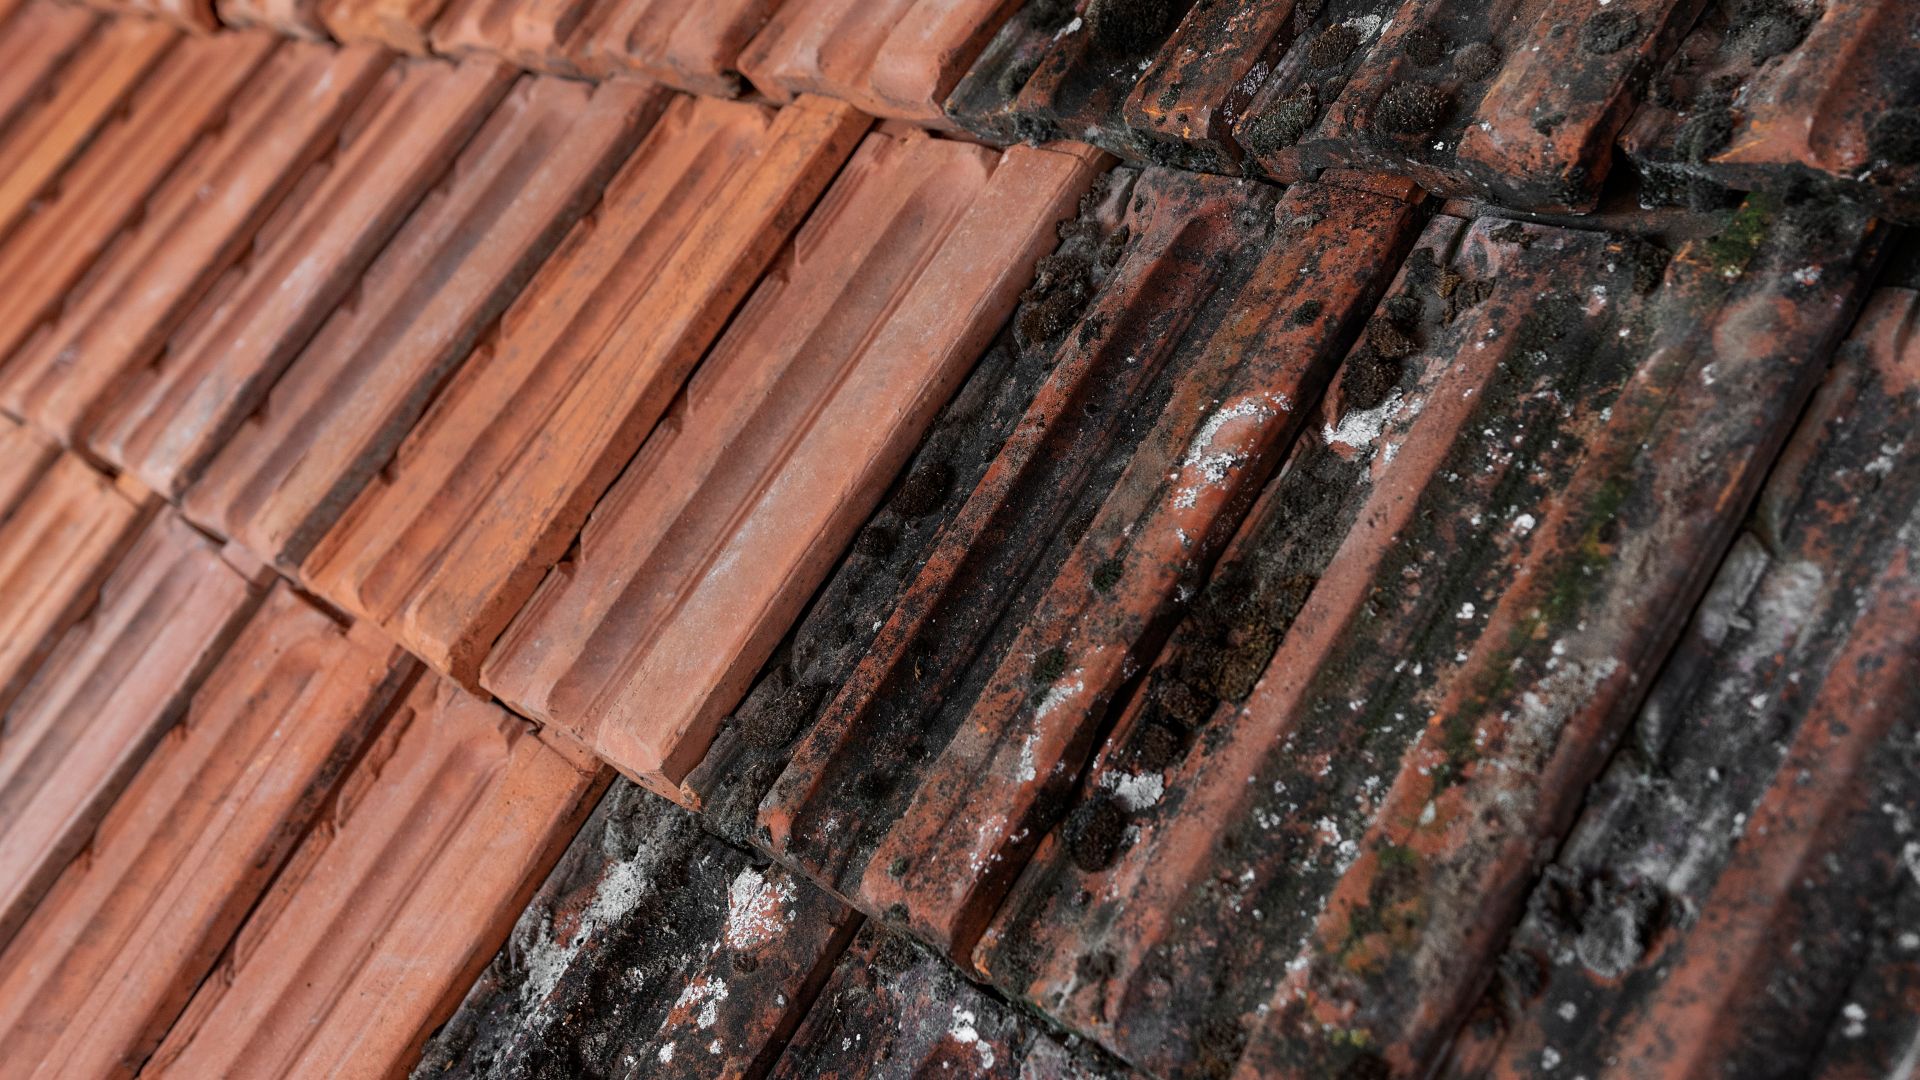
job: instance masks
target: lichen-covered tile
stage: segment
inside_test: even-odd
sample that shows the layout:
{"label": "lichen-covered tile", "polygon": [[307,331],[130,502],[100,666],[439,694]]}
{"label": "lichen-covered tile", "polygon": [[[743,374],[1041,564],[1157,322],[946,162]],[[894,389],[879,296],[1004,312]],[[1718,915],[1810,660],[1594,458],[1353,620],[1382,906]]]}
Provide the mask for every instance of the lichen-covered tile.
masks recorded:
{"label": "lichen-covered tile", "polygon": [[152,1051],[299,840],[415,665],[380,635],[350,630],[282,585],[275,588],[194,697],[185,717],[163,737],[89,841],[86,855],[71,862],[0,958],[0,1024],[8,1049],[9,1071],[21,1076],[132,1076]]}
{"label": "lichen-covered tile", "polygon": [[123,111],[101,127],[75,161],[64,170],[57,188],[29,207],[0,242],[0,276],[10,283],[0,294],[0,380],[17,350],[67,303],[80,301],[68,295],[114,242],[125,243],[120,231],[146,211],[149,197],[178,162],[205,159],[229,118],[234,96],[266,62],[269,68],[252,85],[265,90],[277,71],[298,63],[297,53],[284,53],[270,63],[276,40],[264,32],[238,32],[182,40],[174,46],[126,101]]}
{"label": "lichen-covered tile", "polygon": [[604,789],[607,773],[596,764],[548,745],[526,722],[431,675],[417,680],[247,920],[141,1074],[152,1077],[263,1076],[395,1076],[411,1069],[430,1034],[453,1012]]}
{"label": "lichen-covered tile", "polygon": [[523,713],[568,731],[632,777],[672,794],[869,513],[938,410],[1003,322],[1062,220],[1093,180],[1092,162],[1075,148],[1017,148],[1006,153],[911,133],[870,135],[700,369],[681,401],[598,506],[566,568],[554,572],[488,663],[486,686]]}
{"label": "lichen-covered tile", "polygon": [[154,499],[135,485],[118,485],[72,454],[64,454],[50,464],[0,525],[0,715],[4,715],[59,637],[92,606],[100,582],[112,571],[116,558],[132,540]]}
{"label": "lichen-covered tile", "polygon": [[1178,359],[1152,421],[1049,584],[1019,620],[1019,629],[968,708],[967,718],[866,865],[859,894],[874,910],[889,911],[929,939],[964,956],[1083,768],[1113,698],[1151,657],[1305,421],[1310,407],[1415,235],[1415,207],[1395,198],[1331,187],[1301,185],[1279,200],[1256,262],[1210,326],[1203,322]]}
{"label": "lichen-covered tile", "polygon": [[[1534,1075],[1543,1067],[1596,1076],[1610,1059],[1632,1060],[1621,1075],[1705,1075],[1705,1064],[1742,1073],[1819,1074],[1822,1055],[1854,1061],[1866,1075],[1893,1076],[1916,1040],[1914,1004],[1920,949],[1911,919],[1920,894],[1911,864],[1919,821],[1913,664],[1920,571],[1912,530],[1920,519],[1920,460],[1910,443],[1920,411],[1920,296],[1891,288],[1874,294],[1760,497],[1756,514],[1731,551],[1570,834],[1532,894],[1491,988],[1469,1021],[1451,1068],[1458,1075]],[[1875,970],[1890,977],[1873,1003]]]}
{"label": "lichen-covered tile", "polygon": [[1281,59],[1305,6],[1290,0],[1247,0],[1240,2],[1195,4],[1135,83],[1122,109],[1123,120],[1142,157],[1210,172],[1239,173],[1242,154],[1231,133],[1255,95]]}
{"label": "lichen-covered tile", "polygon": [[856,938],[769,1075],[777,1080],[905,1080],[934,1076],[962,1076],[998,1080],[1115,1080],[1136,1074],[1088,1043],[1053,1032],[1033,1017],[963,979],[950,965],[907,939],[869,924]]}
{"label": "lichen-covered tile", "polygon": [[0,526],[4,523],[60,453],[57,443],[30,426],[0,415]]}
{"label": "lichen-covered tile", "polygon": [[736,68],[740,53],[784,0],[715,0],[691,7],[672,0],[623,0],[593,28],[580,47],[578,61],[585,70],[602,76],[623,73],[643,76],[694,93],[731,97],[740,94],[744,83]]}
{"label": "lichen-covered tile", "polygon": [[196,687],[254,606],[263,589],[248,577],[248,567],[228,564],[217,547],[168,510],[155,516],[100,588],[97,603],[65,635],[5,717],[6,737],[0,744],[0,947],[11,937],[39,897],[93,833],[95,826],[155,743],[175,721]]}
{"label": "lichen-covered tile", "polygon": [[[1240,1070],[1245,1075],[1295,1075],[1351,1061],[1411,1073],[1425,1069],[1452,1034],[1523,904],[1526,887],[1616,741],[1720,558],[1861,295],[1882,231],[1852,211],[1812,206],[1790,211],[1756,197],[1716,235],[1678,251],[1660,289],[1642,300],[1634,290],[1639,257],[1599,260],[1614,276],[1576,294],[1571,261],[1536,271],[1528,310],[1487,344],[1517,340],[1535,360],[1618,379],[1617,390],[1552,429],[1548,451],[1565,457],[1550,486],[1494,493],[1477,512],[1494,541],[1465,558],[1450,544],[1445,573],[1419,565],[1397,586],[1403,601],[1447,597],[1413,623],[1395,620],[1376,595],[1368,618],[1432,634],[1420,648],[1368,646],[1408,667],[1358,683],[1338,660],[1295,664],[1284,651],[1244,712],[1269,721],[1234,728],[1298,752],[1284,725],[1356,701],[1378,749],[1323,783],[1243,751],[1214,782],[1243,793],[1216,821],[1242,842],[1260,836],[1262,814],[1289,834],[1304,832],[1325,869],[1309,891],[1261,897],[1262,908],[1300,921],[1305,945],[1281,964],[1284,970]],[[1510,224],[1469,233],[1470,244],[1544,241],[1535,227]],[[1409,580],[1443,587],[1414,593]]]}
{"label": "lichen-covered tile", "polygon": [[758,90],[779,101],[804,93],[817,93],[843,99],[874,115],[945,126],[944,101],[970,65],[1019,4],[1020,0],[787,0],[740,55],[739,68]]}
{"label": "lichen-covered tile", "polygon": [[[0,125],[0,238],[6,235],[69,163],[113,117],[136,86],[178,38],[177,31],[142,18],[105,21],[104,25],[39,88],[39,99],[23,114]],[[55,51],[47,42],[41,47]]]}
{"label": "lichen-covered tile", "polygon": [[1102,175],[1082,201],[1079,215],[1059,228],[1060,243],[1041,263],[1012,317],[929,427],[926,437],[897,474],[884,502],[871,516],[792,632],[782,642],[732,717],[720,728],[704,759],[682,782],[682,789],[699,808],[704,822],[740,843],[765,846],[754,825],[758,805],[833,692],[853,676],[899,596],[1015,428],[1051,368],[1055,350],[1110,273],[1127,237],[1116,234],[1132,192],[1136,171],[1122,168]]}
{"label": "lichen-covered tile", "polygon": [[1706,11],[1653,82],[1648,101],[1634,114],[1621,143],[1649,181],[1651,199],[1710,202],[1720,186],[1790,195],[1808,191],[1860,202],[1880,214],[1909,223],[1920,222],[1920,56],[1912,46],[1920,37],[1920,9],[1904,0],[1828,0],[1824,3],[1758,0],[1726,0]]}
{"label": "lichen-covered tile", "polygon": [[317,591],[348,611],[377,620],[420,657],[467,685],[474,685],[487,650],[573,541],[590,510],[679,392],[688,373],[855,144],[868,121],[843,105],[810,98],[780,110],[713,99],[676,100],[609,186],[600,205],[547,263],[417,426],[386,471],[374,480],[303,564],[302,574]]}
{"label": "lichen-covered tile", "polygon": [[598,86],[531,76],[520,79],[451,166],[441,185],[415,211],[360,279],[355,302],[338,307],[259,404],[227,435],[181,503],[186,516],[291,573],[373,475],[384,466],[432,397],[583,213],[590,209],[610,175],[669,99],[660,89],[618,79]]}
{"label": "lichen-covered tile", "polygon": [[1048,125],[1016,111],[1016,99],[1048,51],[1056,35],[1076,19],[1076,10],[1085,0],[1066,2],[1027,2],[1001,24],[1000,30],[985,44],[974,63],[957,82],[943,106],[948,119],[958,127],[991,142],[1005,144],[1021,140],[1040,141],[1061,137]]}
{"label": "lichen-covered tile", "polygon": [[378,82],[388,60],[379,50],[294,43],[281,46],[275,59],[244,91],[216,137],[179,166],[146,198],[137,227],[123,230],[83,283],[60,299],[59,312],[0,368],[0,406],[75,446],[100,403],[117,381],[151,361],[199,301],[244,254],[253,236],[311,163],[328,154],[360,99]]}
{"label": "lichen-covered tile", "polygon": [[426,1048],[415,1077],[570,1076],[729,1077],[762,1075],[834,966],[859,920],[852,910],[789,870],[764,864],[706,833],[690,813],[627,782],[617,780],[517,921],[508,942]]}
{"label": "lichen-covered tile", "polygon": [[1196,4],[1195,0],[1156,0],[1150,4],[1127,0],[1086,0],[1077,16],[1063,20],[1062,4],[1029,4],[1044,9],[1039,23],[1057,25],[1046,37],[1045,48],[1032,64],[1016,60],[998,76],[996,90],[1013,94],[1011,113],[1016,132],[1082,139],[1133,159],[1144,156],[1126,126],[1126,105],[1136,83]]}
{"label": "lichen-covered tile", "polygon": [[438,180],[511,81],[510,69],[489,58],[452,65],[436,60],[400,60],[391,66],[349,117],[338,145],[300,175],[278,210],[252,237],[247,256],[215,286],[150,362],[130,370],[103,393],[86,438],[96,457],[131,473],[165,498],[176,498],[253,409],[333,310],[356,289],[365,290],[362,272]]}

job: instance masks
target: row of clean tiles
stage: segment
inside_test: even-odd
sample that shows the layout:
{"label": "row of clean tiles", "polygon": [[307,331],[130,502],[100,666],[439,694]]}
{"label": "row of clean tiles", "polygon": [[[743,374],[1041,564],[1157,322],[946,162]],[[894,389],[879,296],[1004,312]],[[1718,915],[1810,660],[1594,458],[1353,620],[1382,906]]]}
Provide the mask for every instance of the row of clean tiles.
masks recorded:
{"label": "row of clean tiles", "polygon": [[[508,76],[484,61],[448,65],[232,34],[179,46],[256,49],[233,114],[202,104],[196,120],[103,129],[11,227],[6,249],[34,285],[49,271],[19,239],[51,219],[108,229],[25,330],[0,377],[29,420],[86,444],[235,544],[228,563],[270,562],[448,672],[543,722],[537,742],[579,769],[585,747],[1156,1072],[1199,1070],[1288,1054],[1413,1066],[1444,1046],[1512,921],[1534,869],[1610,749],[1864,291],[1882,230],[1851,212],[1753,203],[1674,259],[1648,242],[1584,231],[1434,217],[1394,194],[1314,184],[1286,191],[1159,170],[1109,174],[1069,146],[996,152],[881,128],[818,98],[785,109]],[[25,573],[9,695],[85,603],[60,574]],[[144,745],[138,733],[90,747],[99,781],[38,838],[37,890]],[[177,146],[151,199],[67,180],[119,164],[134,137]],[[1861,346],[1909,375],[1902,293]],[[466,116],[453,166],[436,171],[416,144]],[[1864,475],[1906,477],[1903,443],[1887,441]],[[1090,189],[1011,321],[1030,266]],[[151,499],[129,478],[111,490],[131,508]],[[1900,535],[1845,558],[1886,561]]]}
{"label": "row of clean tiles", "polygon": [[[457,57],[486,53],[547,74],[643,77],[692,92],[734,96],[746,85],[775,103],[813,92],[848,102],[873,115],[967,130],[994,143],[1072,137],[1131,159],[1295,182],[1331,167],[1368,169],[1409,180],[1445,197],[1483,198],[1521,210],[1591,210],[1620,146],[1646,177],[1648,198],[1671,201],[1722,199],[1724,187],[1785,193],[1809,186],[1859,199],[1891,218],[1920,221],[1920,9],[1906,0],[1069,0],[545,0],[218,0],[218,17],[230,24]],[[132,6],[199,28],[216,25],[211,0],[126,0]]]}

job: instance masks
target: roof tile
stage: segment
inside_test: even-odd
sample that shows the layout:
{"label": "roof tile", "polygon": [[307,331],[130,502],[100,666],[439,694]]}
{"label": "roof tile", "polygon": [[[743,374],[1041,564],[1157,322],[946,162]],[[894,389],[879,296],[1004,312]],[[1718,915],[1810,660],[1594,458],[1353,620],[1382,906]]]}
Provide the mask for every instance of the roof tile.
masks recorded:
{"label": "roof tile", "polygon": [[93,833],[95,826],[155,743],[176,719],[197,686],[256,603],[262,589],[222,558],[219,549],[169,511],[156,515],[101,587],[96,605],[71,628],[6,715],[6,739],[0,746],[0,925],[0,945],[12,935],[40,895]]}
{"label": "roof tile", "polygon": [[186,515],[291,572],[377,470],[383,467],[431,398],[595,199],[599,189],[668,100],[659,89],[621,80],[593,87],[567,80],[523,77],[451,165],[441,186],[423,202],[358,282],[356,299],[336,310],[263,398],[227,437],[182,502]]}
{"label": "roof tile", "polygon": [[321,40],[329,35],[319,16],[320,0],[214,0],[217,15],[227,28],[260,27],[290,37]]}
{"label": "roof tile", "polygon": [[60,452],[57,443],[35,429],[0,414],[0,526],[4,523],[58,456]]}
{"label": "roof tile", "polygon": [[357,103],[373,87],[388,64],[384,55],[369,49],[336,50],[320,45],[295,43],[281,46],[277,60],[251,82],[217,138],[177,169],[147,198],[141,222],[118,237],[106,259],[94,268],[82,287],[67,294],[58,318],[15,354],[0,375],[0,405],[74,445],[115,381],[151,360],[200,299],[238,258],[307,165],[327,153]]}
{"label": "roof tile", "polygon": [[505,937],[514,919],[566,845],[604,784],[606,772],[548,746],[520,720],[440,679],[428,677],[417,682],[247,921],[143,1072],[148,1076],[279,1075],[389,1075],[406,1070]]}
{"label": "roof tile", "polygon": [[282,586],[275,590],[198,693],[183,720],[162,740],[100,826],[84,858],[72,862],[0,959],[0,1030],[5,1032],[11,1062],[39,1063],[32,1076],[131,1075],[156,1045],[374,728],[414,664],[376,634],[350,631]]}
{"label": "roof tile", "polygon": [[87,7],[44,0],[0,0],[0,131],[12,125],[42,101],[46,87],[58,80],[61,67],[90,40],[99,18]]}
{"label": "roof tile", "polygon": [[575,538],[589,511],[672,401],[696,361],[856,142],[867,121],[843,106],[811,98],[781,111],[711,99],[676,101],[609,188],[599,210],[545,267],[505,317],[498,338],[483,344],[403,446],[393,467],[366,491],[303,564],[305,578],[337,605],[380,622],[435,667],[471,685],[489,647]]}
{"label": "roof tile", "polygon": [[199,306],[152,362],[127,373],[106,394],[88,443],[98,457],[133,473],[161,495],[175,499],[254,407],[342,299],[363,284],[362,271],[432,187],[511,82],[511,70],[488,59],[455,64],[405,59],[391,66],[350,117],[339,147],[304,172],[276,215],[252,238],[249,254]]}
{"label": "roof tile", "polygon": [[738,97],[744,86],[734,64],[742,49],[779,6],[782,0],[718,0],[693,6],[671,0],[544,0],[538,4],[519,0],[453,0],[432,27],[433,47],[452,56],[481,50],[498,54],[530,69],[558,74],[602,76],[637,75],[691,92],[724,97]]}
{"label": "roof tile", "polygon": [[344,43],[380,46],[405,53],[424,55],[429,52],[429,32],[432,22],[444,10],[447,0],[317,0],[320,21],[334,38]]}
{"label": "roof tile", "polygon": [[703,754],[722,718],[731,710],[946,399],[1013,306],[1033,264],[1093,177],[1087,158],[1069,148],[993,150],[923,136],[871,135],[702,367],[682,402],[603,501],[582,537],[580,554],[552,576],[488,663],[487,686],[527,715],[565,728],[632,776],[670,793]]}
{"label": "roof tile", "polygon": [[192,31],[203,33],[219,30],[220,25],[214,11],[214,0],[88,0],[94,6],[131,16],[150,16],[167,21]]}

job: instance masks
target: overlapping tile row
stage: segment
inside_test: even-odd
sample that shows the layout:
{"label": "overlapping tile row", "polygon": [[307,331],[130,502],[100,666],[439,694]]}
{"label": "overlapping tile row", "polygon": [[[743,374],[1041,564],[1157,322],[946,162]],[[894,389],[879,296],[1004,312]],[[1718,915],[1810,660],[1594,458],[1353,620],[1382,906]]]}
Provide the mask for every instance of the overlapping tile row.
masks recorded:
{"label": "overlapping tile row", "polygon": [[58,444],[35,429],[0,415],[0,526],[4,523],[60,454]]}
{"label": "overlapping tile row", "polygon": [[1920,63],[1912,46],[1920,37],[1920,10],[1901,0],[1829,0],[1820,4],[1729,0],[1709,9],[1654,79],[1648,102],[1635,113],[1621,142],[1662,199],[1698,202],[1715,199],[1718,187],[1791,193],[1807,190],[1860,202],[1880,214],[1907,222],[1920,222]]}
{"label": "overlapping tile row", "polygon": [[532,4],[516,0],[453,0],[432,28],[432,46],[449,56],[487,50],[536,71],[597,77],[640,76],[695,93],[726,97],[738,96],[744,87],[736,66],[739,53],[781,5],[783,0],[718,0],[693,6],[671,0],[552,0]]}
{"label": "overlapping tile row", "polygon": [[[181,502],[195,523],[240,543],[289,575],[392,454],[435,395],[583,213],[594,205],[600,188],[668,100],[660,90],[620,81],[593,86],[559,79],[522,77],[450,166],[444,179],[405,223],[359,281],[353,299],[337,308],[257,403],[229,403],[217,424],[208,410],[190,461],[212,454]],[[177,419],[168,437],[190,418]]]}
{"label": "overlapping tile row", "polygon": [[1920,397],[1920,298],[1892,288],[1875,294],[1763,493],[1752,525],[1739,537],[1617,756],[1532,896],[1494,985],[1468,1027],[1452,1069],[1462,1075],[1598,1074],[1619,1060],[1623,1075],[1904,1075],[1920,1042],[1920,938],[1915,937],[1920,816],[1920,701],[1915,698],[1919,591],[1920,464],[1911,443]]}
{"label": "overlapping tile row", "polygon": [[607,775],[597,764],[555,748],[519,718],[427,674],[402,699],[272,885],[253,910],[144,1069],[143,1076],[393,1075],[411,1068],[428,1036],[450,1015],[587,814]]}
{"label": "overlapping tile row", "polygon": [[1521,0],[1488,4],[1450,0],[1212,0],[1146,4],[1100,0],[1080,4],[1035,0],[1004,28],[948,102],[955,120],[991,140],[1065,133],[1130,157],[1226,173],[1245,171],[1292,182],[1341,166],[1404,176],[1443,196],[1482,196],[1521,210],[1590,209],[1610,164],[1615,136],[1638,100],[1649,69],[1670,51],[1700,9],[1702,0],[1584,0],[1570,5]]}
{"label": "overlapping tile row", "polygon": [[[211,139],[200,142],[157,188],[139,198],[138,221],[129,221],[133,207],[118,207],[118,230],[98,237],[105,250],[77,286],[71,278],[36,305],[9,312],[0,346],[11,354],[0,365],[0,407],[75,446],[117,382],[150,362],[224,273],[240,259],[254,237],[312,162],[352,146],[354,108],[372,92],[376,103],[394,86],[381,78],[389,62],[378,50],[289,42],[238,94],[235,107]],[[37,256],[21,250],[29,272]],[[25,229],[14,234],[14,245],[28,240]]]}
{"label": "overlapping tile row", "polygon": [[249,252],[201,302],[148,363],[132,362],[100,395],[86,439],[95,456],[135,475],[165,497],[176,499],[213,451],[225,443],[240,419],[255,406],[335,307],[355,290],[368,288],[362,272],[429,190],[509,85],[511,70],[489,59],[453,65],[431,60],[403,60],[391,65],[348,120],[336,147],[298,177],[279,209],[248,241]]}
{"label": "overlapping tile row", "polygon": [[89,9],[43,0],[0,0],[0,128],[8,127],[33,111],[50,79],[56,79],[61,66],[88,41],[99,20]]}
{"label": "overlapping tile row", "polygon": [[706,833],[689,813],[625,781],[616,782],[517,922],[510,939],[428,1047],[413,1074],[419,1077],[722,1076],[763,1075],[847,945],[859,919],[850,909],[787,869],[765,865]]}
{"label": "overlapping tile row", "polygon": [[780,110],[702,97],[675,100],[607,188],[599,205],[547,262],[400,447],[392,464],[368,487],[302,564],[303,578],[338,607],[381,624],[432,666],[472,686],[489,647],[573,542],[588,513],[680,391],[686,376],[857,142],[867,120],[840,104],[808,98]]}
{"label": "overlapping tile row", "polygon": [[[304,833],[408,676],[417,669],[411,659],[366,627],[346,628],[281,584],[275,588],[199,690],[181,721],[167,731],[89,841],[85,856],[72,860],[0,957],[0,1032],[4,1032],[10,1074],[24,1076],[132,1076],[140,1068]],[[192,632],[192,623],[177,618],[168,624],[178,634]]]}
{"label": "overlapping tile row", "polygon": [[568,732],[628,774],[672,796],[863,521],[928,425],[1004,321],[1056,230],[1094,176],[1084,147],[989,149],[915,134],[870,134],[628,469],[594,510],[574,555],[554,571],[488,660],[487,688],[523,714]]}
{"label": "overlapping tile row", "polygon": [[178,718],[188,699],[260,598],[257,565],[239,556],[237,566],[169,510],[155,516],[102,585],[94,607],[68,631],[3,718],[5,737],[0,742],[0,947],[71,858],[87,843],[96,825],[156,742]]}
{"label": "overlapping tile row", "polygon": [[148,17],[172,23],[184,29],[198,33],[207,33],[220,30],[220,23],[215,11],[215,0],[86,0],[92,6],[134,17]]}

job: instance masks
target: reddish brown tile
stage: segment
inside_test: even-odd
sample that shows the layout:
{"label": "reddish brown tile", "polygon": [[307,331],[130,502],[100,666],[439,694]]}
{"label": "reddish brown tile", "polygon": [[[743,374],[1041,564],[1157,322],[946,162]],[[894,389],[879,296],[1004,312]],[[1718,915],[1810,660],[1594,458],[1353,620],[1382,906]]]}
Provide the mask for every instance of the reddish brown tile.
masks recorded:
{"label": "reddish brown tile", "polygon": [[90,608],[97,588],[138,529],[153,499],[134,485],[118,486],[69,453],[52,462],[0,527],[0,715],[4,715],[59,637]]}
{"label": "reddish brown tile", "polygon": [[761,1075],[807,1008],[860,920],[850,909],[787,869],[766,866],[710,836],[689,813],[624,781],[617,781],[518,920],[507,944],[426,1049],[415,1076],[448,1077],[542,1074],[563,1060],[576,1075],[728,1077]]}
{"label": "reddish brown tile", "polygon": [[682,5],[671,0],[624,0],[596,24],[581,46],[578,59],[583,68],[597,74],[627,73],[644,76],[695,93],[733,97],[743,89],[736,65],[739,54],[784,0],[716,0],[697,6]]}
{"label": "reddish brown tile", "polygon": [[445,7],[448,0],[316,0],[320,21],[331,35],[341,42],[377,45],[407,53],[425,55],[429,50],[429,28]]}
{"label": "reddish brown tile", "polygon": [[281,46],[277,59],[250,85],[217,137],[178,169],[146,201],[139,225],[116,236],[109,255],[91,270],[83,286],[65,295],[58,318],[37,333],[0,373],[0,406],[74,445],[84,434],[83,428],[115,381],[151,361],[196,303],[242,255],[252,237],[309,164],[325,155],[360,99],[377,83],[388,62],[379,51],[294,43]]}
{"label": "reddish brown tile", "polygon": [[435,392],[595,198],[607,178],[669,99],[658,89],[619,79],[594,87],[565,80],[526,77],[520,80],[457,159],[443,185],[418,208],[359,282],[356,302],[338,308],[255,409],[228,435],[182,503],[187,516],[291,573],[374,473],[383,467]]}
{"label": "reddish brown tile", "polygon": [[677,796],[678,786],[867,515],[938,409],[1009,313],[1055,229],[1093,179],[1088,156],[1069,147],[994,151],[916,134],[870,136],[701,368],[686,395],[594,512],[575,558],[550,578],[497,649],[485,675],[488,688],[527,715],[563,728],[640,782]]}
{"label": "reddish brown tile", "polygon": [[337,147],[299,177],[280,209],[252,238],[249,255],[204,299],[152,361],[131,369],[102,394],[87,444],[99,458],[132,473],[165,497],[176,498],[255,407],[331,312],[355,289],[365,290],[362,272],[442,174],[511,82],[510,69],[490,59],[474,59],[456,66],[433,60],[402,60],[392,65],[356,108]]}
{"label": "reddish brown tile", "polygon": [[[66,168],[56,189],[24,213],[0,245],[0,275],[11,284],[0,292],[0,380],[21,346],[68,302],[79,303],[83,275],[122,238],[120,231],[147,210],[148,197],[180,160],[204,161],[229,117],[229,101],[273,52],[275,39],[265,33],[249,32],[180,40],[130,97],[123,114],[105,124],[75,161]],[[296,54],[284,53],[252,85],[263,89],[299,61]]]}
{"label": "reddish brown tile", "polygon": [[55,79],[39,88],[43,98],[25,114],[0,127],[0,238],[6,235],[59,174],[121,107],[133,89],[179,37],[175,31],[145,19],[108,20],[87,44],[60,66]]}
{"label": "reddish brown tile", "polygon": [[1920,403],[1920,296],[1887,289],[1873,296],[1762,495],[1753,522],[1739,538],[1628,733],[1626,747],[1590,791],[1587,807],[1534,893],[1499,969],[1508,973],[1478,1008],[1451,1069],[1458,1075],[1532,1075],[1549,1060],[1566,1073],[1599,1074],[1609,1059],[1637,1062],[1623,1074],[1702,1075],[1704,1062],[1738,1073],[1897,1075],[1916,1035],[1914,1001],[1920,942],[1900,943],[1920,894],[1907,866],[1920,789],[1914,785],[1913,614],[1920,588],[1910,529],[1920,511],[1920,464],[1906,449]]}
{"label": "reddish brown tile", "polygon": [[43,0],[0,0],[0,129],[10,126],[41,102],[44,88],[57,78],[61,66],[88,41],[99,20],[88,8]]}
{"label": "reddish brown tile", "polygon": [[1859,202],[1902,222],[1920,222],[1920,67],[1911,44],[1920,37],[1920,9],[1902,0],[1832,0],[1820,5],[1717,5],[1702,17],[1654,83],[1649,102],[1636,113],[1621,142],[1663,198],[1699,198],[1687,188],[1704,184],[1797,195],[1810,190]]}
{"label": "reddish brown tile", "polygon": [[323,39],[329,34],[319,17],[320,0],[214,0],[218,16],[228,28],[259,27],[292,37],[310,39]]}
{"label": "reddish brown tile", "polygon": [[758,90],[781,102],[803,93],[819,93],[847,100],[870,114],[945,126],[946,118],[941,105],[986,44],[1019,5],[1019,0],[786,0],[739,57],[739,68]]}
{"label": "reddish brown tile", "polygon": [[43,892],[83,845],[150,749],[178,717],[187,700],[255,604],[261,591],[243,572],[222,559],[219,549],[170,512],[157,515],[102,585],[94,608],[71,628],[6,715],[6,739],[0,743],[0,919],[0,946],[11,936]]}
{"label": "reddish brown tile", "polygon": [[191,703],[186,717],[161,741],[89,842],[87,855],[71,864],[0,958],[0,1028],[19,1076],[131,1076],[155,1047],[321,806],[414,664],[377,634],[347,630],[282,585],[275,590]]}
{"label": "reddish brown tile", "polygon": [[[1062,137],[1058,129],[1016,109],[1016,97],[1048,53],[1057,34],[1073,21],[1081,0],[1070,3],[1028,2],[1002,24],[999,32],[987,42],[976,61],[957,83],[943,106],[953,124],[992,142],[1043,141]],[[1075,132],[1073,137],[1086,138],[1086,132]]]}
{"label": "reddish brown tile", "polygon": [[96,6],[120,12],[133,17],[149,16],[167,21],[192,31],[206,33],[218,30],[220,25],[214,11],[214,0],[89,0]]}
{"label": "reddish brown tile", "polygon": [[59,455],[58,445],[37,430],[0,415],[0,527],[5,522]]}
{"label": "reddish brown tile", "polygon": [[243,927],[142,1074],[155,1077],[327,1075],[392,1076],[411,1068],[428,1036],[450,1013],[492,955],[605,786],[604,770],[548,746],[526,723],[438,678],[418,681]]}
{"label": "reddish brown tile", "polygon": [[1196,4],[1135,82],[1121,110],[1127,128],[1146,156],[1166,164],[1178,163],[1211,172],[1238,173],[1242,154],[1231,133],[1257,92],[1284,57],[1298,19],[1295,0],[1249,0],[1243,3]]}
{"label": "reddish brown tile", "polygon": [[591,509],[677,394],[690,369],[857,141],[866,119],[838,104],[809,98],[780,111],[711,99],[681,99],[670,108],[608,189],[599,210],[545,267],[401,448],[393,466],[370,486],[302,565],[314,589],[348,610],[377,620],[428,663],[471,686],[490,646],[572,542]]}

